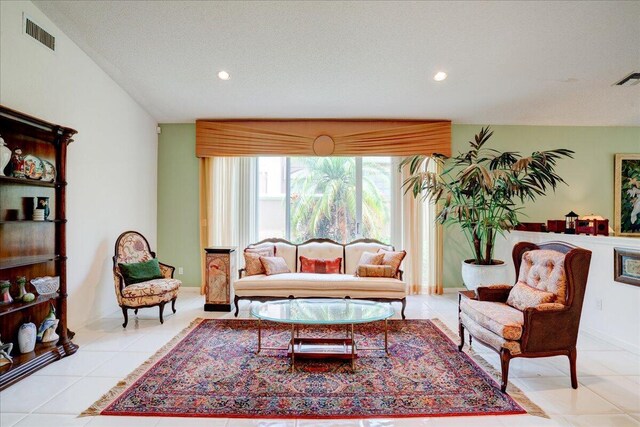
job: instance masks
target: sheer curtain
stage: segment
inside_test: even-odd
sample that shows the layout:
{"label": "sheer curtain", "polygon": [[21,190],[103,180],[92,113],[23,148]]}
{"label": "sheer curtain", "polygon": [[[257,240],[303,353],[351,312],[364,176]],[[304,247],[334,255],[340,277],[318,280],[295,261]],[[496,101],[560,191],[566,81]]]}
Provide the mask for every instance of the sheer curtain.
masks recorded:
{"label": "sheer curtain", "polygon": [[[442,275],[443,249],[442,226],[435,223],[436,213],[436,206],[420,197],[415,198],[410,191],[405,194],[401,184],[410,176],[408,165],[398,173],[396,187],[399,191],[399,207],[396,211],[396,217],[399,218],[394,227],[396,231],[394,241],[399,242],[398,249],[404,249],[407,253],[403,264],[404,280],[409,286],[409,293],[414,294],[443,294]],[[430,166],[434,172],[437,167],[432,161]],[[397,159],[398,166],[401,159]]]}
{"label": "sheer curtain", "polygon": [[[202,280],[201,291],[204,292],[204,248],[211,246],[237,246],[239,251],[257,240],[256,220],[257,186],[257,159],[245,157],[209,157],[200,159],[200,236],[202,263]],[[420,198],[415,199],[411,193],[404,194],[402,184],[409,174],[408,168],[404,168],[401,172],[397,172],[400,158],[394,158],[394,170],[392,182],[398,195],[394,204],[392,233],[396,248],[406,250],[407,255],[403,263],[404,279],[409,286],[410,294],[442,294],[442,226],[435,224],[436,207]]]}
{"label": "sheer curtain", "polygon": [[[422,293],[434,294],[439,295],[443,294],[443,225],[436,223],[437,212],[438,206],[427,201],[425,205],[425,211],[423,227],[423,241],[426,248],[423,259],[423,281],[424,285]],[[442,172],[442,167],[431,162],[429,166],[429,171],[440,173]]]}
{"label": "sheer curtain", "polygon": [[200,234],[201,256],[201,293],[204,292],[205,247],[214,246],[235,246],[241,249],[256,241],[256,159],[245,157],[209,157],[200,159]]}

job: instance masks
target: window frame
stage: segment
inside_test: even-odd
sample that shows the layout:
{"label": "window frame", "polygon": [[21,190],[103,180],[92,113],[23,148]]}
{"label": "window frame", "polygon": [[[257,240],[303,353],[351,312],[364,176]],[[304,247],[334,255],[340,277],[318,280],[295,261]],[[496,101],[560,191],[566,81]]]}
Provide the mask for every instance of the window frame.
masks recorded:
{"label": "window frame", "polygon": [[[401,178],[398,169],[401,158],[390,156],[384,156],[390,159],[389,169],[390,177],[390,204],[389,215],[390,227],[389,242],[382,242],[396,246],[401,240],[401,232],[400,228],[402,211],[401,204],[401,197],[402,193],[400,188]],[[362,219],[363,209],[363,164],[364,158],[371,158],[375,156],[343,156],[355,158],[356,164],[356,174],[355,178],[356,194],[356,222],[355,239],[359,239],[363,238],[363,223]],[[284,196],[285,206],[285,236],[286,240],[291,241],[291,156],[277,156],[285,159],[285,192]],[[260,231],[259,225],[260,215],[260,186],[259,188],[260,165],[259,158],[256,158],[255,165],[257,170],[256,177],[256,189],[255,193],[256,203],[256,211],[255,226],[256,234],[259,235]]]}

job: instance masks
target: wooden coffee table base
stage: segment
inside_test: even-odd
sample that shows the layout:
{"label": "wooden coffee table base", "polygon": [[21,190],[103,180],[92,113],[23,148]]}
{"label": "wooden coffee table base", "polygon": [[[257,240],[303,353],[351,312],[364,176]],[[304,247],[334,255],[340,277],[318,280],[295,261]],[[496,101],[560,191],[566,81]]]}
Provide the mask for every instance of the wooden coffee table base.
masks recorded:
{"label": "wooden coffee table base", "polygon": [[[291,359],[291,371],[295,372],[295,362],[296,358],[313,359],[334,359],[351,360],[351,366],[353,371],[355,371],[355,360],[357,357],[357,345],[354,338],[354,324],[346,325],[348,328],[346,338],[317,338],[299,337],[299,324],[291,324],[291,338],[287,348],[262,347],[262,330],[261,321],[259,318],[258,323],[258,346],[257,353],[264,349],[271,350],[288,350],[288,355]],[[359,350],[365,351],[374,350],[384,350],[388,355],[388,320],[385,319],[384,336],[384,348],[364,348]]]}
{"label": "wooden coffee table base", "polygon": [[288,356],[291,357],[291,363],[292,371],[295,371],[295,359],[336,359],[351,360],[352,369],[355,370],[355,360],[357,357],[357,348],[353,343],[352,338],[295,338],[293,352],[290,345],[288,349]]}

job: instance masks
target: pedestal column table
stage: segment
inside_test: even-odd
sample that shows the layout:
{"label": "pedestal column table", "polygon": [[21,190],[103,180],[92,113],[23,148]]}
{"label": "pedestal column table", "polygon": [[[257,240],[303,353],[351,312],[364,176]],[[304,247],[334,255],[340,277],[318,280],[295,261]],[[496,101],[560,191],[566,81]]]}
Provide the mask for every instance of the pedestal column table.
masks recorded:
{"label": "pedestal column table", "polygon": [[204,311],[231,311],[231,305],[234,298],[233,289],[233,282],[236,276],[236,247],[220,246],[211,247],[205,248],[206,255],[205,286],[205,300]]}

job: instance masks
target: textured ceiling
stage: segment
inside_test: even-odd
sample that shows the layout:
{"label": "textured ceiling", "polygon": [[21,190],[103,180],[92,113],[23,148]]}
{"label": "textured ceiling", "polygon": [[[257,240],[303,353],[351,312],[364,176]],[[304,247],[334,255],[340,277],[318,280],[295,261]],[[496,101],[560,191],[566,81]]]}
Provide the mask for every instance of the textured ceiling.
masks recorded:
{"label": "textured ceiling", "polygon": [[[37,1],[33,2],[146,109],[159,122],[192,122],[198,118],[441,118],[459,123],[555,125],[640,125],[640,86],[620,87],[611,85],[633,71],[640,71],[640,1],[620,2],[265,2]],[[440,84],[431,78],[438,69],[446,71],[450,77]],[[231,72],[231,81],[221,81],[215,75],[222,69]]]}

